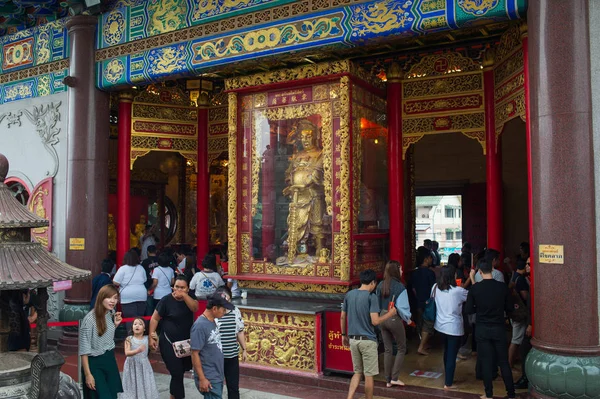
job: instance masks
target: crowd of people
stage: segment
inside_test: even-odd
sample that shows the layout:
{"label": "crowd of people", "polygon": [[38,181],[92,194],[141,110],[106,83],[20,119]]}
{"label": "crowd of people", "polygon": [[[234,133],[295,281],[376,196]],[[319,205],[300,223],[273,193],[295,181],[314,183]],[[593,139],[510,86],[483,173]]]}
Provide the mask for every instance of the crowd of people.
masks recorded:
{"label": "crowd of people", "polygon": [[[233,280],[224,281],[215,253],[208,253],[201,262],[202,268],[197,267],[194,253],[166,249],[158,253],[155,245],[144,246],[144,259],[140,259],[141,251],[135,247],[125,254],[122,264],[117,269],[112,258],[103,260],[101,272],[93,279],[90,311],[81,322],[79,345],[84,385],[84,398],[120,399],[139,398],[159,398],[154,376],[148,357],[149,350],[158,350],[171,377],[169,389],[171,399],[185,398],[184,374],[193,369],[197,390],[206,398],[221,398],[225,381],[229,398],[239,398],[239,352],[244,362],[247,356],[243,319],[239,310],[230,302],[234,296],[230,288],[239,291]],[[129,335],[124,342],[125,362],[121,380],[115,355],[115,331],[125,318]],[[143,317],[151,316],[148,324]],[[116,311],[118,302],[122,311]]]}
{"label": "crowd of people", "polygon": [[[158,254],[154,244],[145,247],[143,260],[139,249],[134,248],[126,253],[119,269],[109,257],[102,262],[102,271],[92,282],[93,289],[89,313],[80,324],[80,351],[86,398],[156,398],[157,391],[148,357],[149,350],[158,350],[171,377],[169,390],[172,399],[185,398],[184,374],[193,369],[197,389],[206,398],[221,398],[225,382],[229,398],[239,398],[239,357],[246,361],[246,344],[242,314],[230,301],[239,294],[235,281],[224,277],[214,253],[207,254],[198,268],[194,253],[167,249]],[[344,345],[350,348],[354,372],[347,397],[352,398],[364,374],[366,398],[373,397],[374,377],[379,374],[379,340],[384,344],[384,375],[387,387],[406,385],[400,378],[407,348],[406,326],[412,326],[419,336],[418,356],[430,356],[431,337],[437,335],[443,344],[444,390],[455,390],[456,361],[477,354],[476,376],[483,381],[485,393],[482,398],[493,398],[493,381],[500,370],[509,399],[515,397],[515,389],[528,387],[525,372],[515,384],[511,370],[518,356],[524,361],[530,348],[531,326],[529,291],[529,246],[524,242],[514,264],[508,257],[504,263],[510,270],[500,271],[500,253],[492,248],[473,255],[469,244],[465,244],[461,254],[451,254],[446,265],[440,266],[441,260],[434,243],[425,242],[416,252],[417,262],[408,279],[403,279],[401,263],[389,260],[380,283],[374,270],[364,270],[360,275],[360,287],[347,293],[342,306],[341,327]],[[125,364],[121,381],[115,358],[115,331],[125,317],[129,336],[124,343]],[[20,304],[28,303],[29,298],[24,292]],[[512,333],[507,341],[507,319]],[[143,319],[150,315],[149,324]],[[116,311],[120,301],[121,312]]]}
{"label": "crowd of people", "polygon": [[[529,294],[529,244],[523,242],[514,263],[509,257],[505,259],[505,272],[500,271],[500,251],[489,249],[473,255],[469,243],[464,244],[461,254],[450,254],[447,265],[440,266],[440,257],[434,244],[427,240],[417,251],[417,263],[405,286],[402,282],[402,268],[398,261],[389,261],[386,266],[383,280],[378,284],[374,270],[363,270],[360,275],[361,286],[347,293],[342,306],[341,327],[344,345],[350,348],[354,372],[347,397],[351,399],[364,375],[366,399],[373,398],[373,377],[379,374],[378,351],[378,329],[384,346],[384,375],[388,387],[405,385],[399,378],[406,351],[406,337],[405,326],[415,326],[419,337],[418,356],[429,356],[431,338],[435,333],[443,343],[444,389],[450,391],[458,388],[454,383],[457,359],[466,359],[472,355],[477,355],[476,378],[483,380],[484,390],[483,398],[493,398],[493,383],[499,369],[509,398],[515,398],[515,389],[525,389],[528,385],[524,363],[529,350],[532,327]],[[511,368],[515,362],[519,351],[522,364],[522,377],[514,383]],[[395,357],[392,350],[395,342],[397,349]],[[509,323],[511,332],[509,341],[507,331]]]}

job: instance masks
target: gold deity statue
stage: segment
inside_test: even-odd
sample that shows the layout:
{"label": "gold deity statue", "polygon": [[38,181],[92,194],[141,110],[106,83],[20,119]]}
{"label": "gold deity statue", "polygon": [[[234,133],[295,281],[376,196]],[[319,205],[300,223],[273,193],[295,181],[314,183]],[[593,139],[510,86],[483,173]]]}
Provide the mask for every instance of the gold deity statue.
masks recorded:
{"label": "gold deity statue", "polygon": [[300,141],[302,149],[297,149],[291,157],[288,168],[285,173],[287,186],[283,191],[284,195],[290,197],[291,201],[289,205],[288,226],[288,253],[287,260],[290,265],[294,264],[300,243],[304,248],[311,235],[316,247],[316,254],[319,254],[324,242],[324,226],[323,221],[326,211],[323,181],[324,174],[322,154],[322,149],[318,147],[319,128],[309,121],[305,119],[299,122],[295,129],[289,134],[287,144],[296,144]]}
{"label": "gold deity statue", "polygon": [[114,221],[114,217],[111,213],[108,216],[108,250],[111,251],[116,251],[116,227]]}
{"label": "gold deity statue", "polygon": [[132,248],[136,246],[141,249],[142,245],[143,238],[145,233],[146,225],[146,216],[142,214],[141,216],[140,214],[140,221],[135,226],[135,245],[133,242],[131,246]]}

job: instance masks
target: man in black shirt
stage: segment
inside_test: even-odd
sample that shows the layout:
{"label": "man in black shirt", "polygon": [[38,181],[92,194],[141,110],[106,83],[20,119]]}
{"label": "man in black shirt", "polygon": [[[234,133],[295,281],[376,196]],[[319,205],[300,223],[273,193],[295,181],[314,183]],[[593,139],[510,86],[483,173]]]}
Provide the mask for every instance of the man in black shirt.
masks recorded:
{"label": "man in black shirt", "polygon": [[417,250],[417,263],[418,267],[411,275],[410,285],[414,295],[418,302],[417,311],[417,330],[421,337],[421,341],[418,349],[418,353],[425,356],[430,355],[427,351],[427,344],[429,336],[434,334],[434,322],[429,320],[425,320],[423,316],[426,301],[430,298],[432,288],[436,281],[435,273],[430,269],[433,259],[431,250],[421,245]]}
{"label": "man in black shirt", "polygon": [[[495,364],[494,355],[501,372],[507,392],[509,398],[515,398],[515,392],[512,374],[508,361],[508,348],[504,325],[504,312],[510,313],[512,310],[508,288],[505,284],[493,279],[491,263],[481,259],[477,265],[484,280],[473,286],[469,292],[466,306],[467,312],[471,314],[476,313],[476,337],[478,349],[478,356],[483,367],[483,378],[485,390],[485,398],[493,399],[493,388],[492,379]],[[474,275],[475,271],[473,269],[470,274]]]}

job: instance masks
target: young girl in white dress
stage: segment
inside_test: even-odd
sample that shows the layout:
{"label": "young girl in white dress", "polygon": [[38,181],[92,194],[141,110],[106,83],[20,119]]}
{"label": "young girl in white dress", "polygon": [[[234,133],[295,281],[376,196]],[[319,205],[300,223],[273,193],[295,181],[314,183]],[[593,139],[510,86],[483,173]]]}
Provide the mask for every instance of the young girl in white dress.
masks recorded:
{"label": "young girl in white dress", "polygon": [[123,382],[124,392],[118,395],[120,399],[136,399],[140,398],[149,399],[158,399],[159,395],[156,384],[152,368],[148,358],[148,336],[144,335],[145,331],[145,321],[141,318],[137,318],[133,321],[132,328],[132,335],[125,340],[124,347],[126,358],[123,371]]}

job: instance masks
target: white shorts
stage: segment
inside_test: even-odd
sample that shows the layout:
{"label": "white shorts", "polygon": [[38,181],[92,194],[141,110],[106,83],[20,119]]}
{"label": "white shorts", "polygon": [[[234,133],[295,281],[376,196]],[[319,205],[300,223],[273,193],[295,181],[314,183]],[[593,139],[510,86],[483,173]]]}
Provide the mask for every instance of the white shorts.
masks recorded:
{"label": "white shorts", "polygon": [[520,322],[512,321],[511,319],[512,327],[512,338],[511,343],[517,345],[521,345],[523,341],[527,327],[527,323],[525,322]]}

